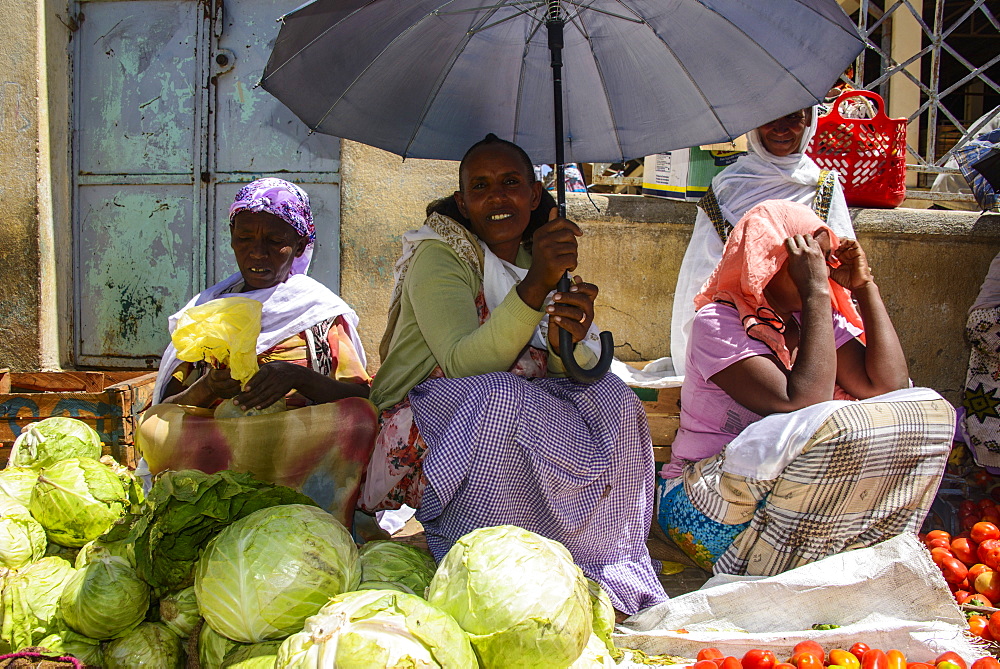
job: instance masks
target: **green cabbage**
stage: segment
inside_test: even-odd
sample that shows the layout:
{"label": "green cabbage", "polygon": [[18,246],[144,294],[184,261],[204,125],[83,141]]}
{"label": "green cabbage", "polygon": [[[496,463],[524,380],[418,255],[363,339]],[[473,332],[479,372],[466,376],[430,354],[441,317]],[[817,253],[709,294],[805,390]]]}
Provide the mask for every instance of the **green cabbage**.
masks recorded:
{"label": "green cabbage", "polygon": [[133,669],[137,667],[154,667],[158,669],[182,669],[185,665],[185,654],[182,640],[161,623],[146,622],[139,625],[122,636],[107,643],[104,649],[104,669]]}
{"label": "green cabbage", "polygon": [[114,555],[125,560],[135,569],[135,564],[133,546],[122,541],[116,542],[107,542],[103,536],[87,543],[77,550],[74,560],[74,565],[76,569],[80,569],[88,564],[91,560],[106,554]]}
{"label": "green cabbage", "polygon": [[230,639],[246,643],[254,643],[283,637],[301,630],[306,618],[316,613],[331,596],[353,589],[361,582],[357,548],[349,532],[330,514],[314,506],[293,504],[262,509],[228,526],[209,543],[198,563],[195,575],[195,586],[199,608],[207,623]]}
{"label": "green cabbage", "polygon": [[612,637],[616,623],[615,609],[609,597],[598,582],[587,577],[588,589],[591,601],[593,614],[592,621],[593,632],[604,644],[608,653],[616,660],[624,653],[614,645]]}
{"label": "green cabbage", "polygon": [[75,571],[67,560],[55,556],[43,558],[8,577],[5,581],[2,597],[2,624],[0,628],[0,638],[15,650],[36,645],[42,638],[60,631],[61,622],[58,617],[60,596],[66,581]]}
{"label": "green cabbage", "polygon": [[201,626],[198,639],[198,656],[201,669],[221,669],[225,656],[232,650],[243,645],[215,631],[206,623]]}
{"label": "green cabbage", "polygon": [[428,601],[451,614],[468,633],[482,667],[530,668],[535,667],[568,667],[580,656],[592,632],[592,608],[585,578],[563,545],[512,525],[477,529],[459,539],[442,560],[427,592]]}
{"label": "green cabbage", "polygon": [[238,645],[229,650],[225,656],[221,665],[222,669],[274,669],[278,651],[282,641],[269,641],[255,644]]}
{"label": "green cabbage", "polygon": [[115,525],[101,538],[102,542],[120,542],[131,548],[135,566],[141,578],[151,586],[157,596],[193,585],[195,564],[206,543],[225,526],[260,509],[283,504],[315,504],[308,497],[289,488],[259,481],[251,474],[225,471],[210,475],[194,469],[165,473],[157,479],[143,505],[134,509],[122,522]]}
{"label": "green cabbage", "polygon": [[362,546],[359,553],[363,581],[381,581],[402,586],[404,591],[423,597],[436,569],[436,564],[429,552],[414,546],[392,541],[369,541]]}
{"label": "green cabbage", "polygon": [[38,479],[38,472],[34,469],[26,467],[9,467],[0,471],[0,491],[27,508],[30,504],[31,493]]}
{"label": "green cabbage", "polygon": [[159,605],[160,619],[166,625],[175,633],[182,638],[187,638],[194,630],[201,618],[194,587],[192,586],[183,590],[169,594],[160,599]]}
{"label": "green cabbage", "polygon": [[[617,666],[615,661],[605,645],[604,641],[595,634],[592,634],[579,658],[570,665],[570,669],[613,669]],[[620,650],[618,654],[622,654]]]}
{"label": "green cabbage", "polygon": [[0,500],[0,565],[8,569],[21,569],[44,556],[47,545],[45,529],[30,514],[28,509],[4,495]]}
{"label": "green cabbage", "polygon": [[414,594],[411,589],[399,583],[382,581],[364,581],[354,590],[385,590]]}
{"label": "green cabbage", "polygon": [[107,467],[96,460],[85,458],[71,458],[42,469],[32,495],[30,507],[31,514],[45,527],[50,541],[67,547],[80,547],[102,534],[123,515],[128,501],[125,490],[117,476]]}
{"label": "green cabbage", "polygon": [[71,629],[88,637],[98,639],[110,639],[118,636],[142,622],[149,607],[149,588],[138,576],[126,560],[105,552],[93,559],[69,578],[60,597],[60,614]]}
{"label": "green cabbage", "polygon": [[52,634],[44,638],[37,645],[47,649],[53,654],[66,655],[71,655],[86,665],[96,667],[104,666],[103,655],[100,641],[83,636],[67,629],[58,633]]}
{"label": "green cabbage", "polygon": [[416,595],[391,591],[351,591],[335,597],[316,614],[306,621],[303,631],[286,639],[278,652],[277,669],[323,669],[327,667],[414,667],[467,669],[478,665],[467,635],[453,618]]}
{"label": "green cabbage", "polygon": [[66,459],[82,457],[96,460],[101,457],[102,446],[99,434],[81,420],[65,417],[52,417],[32,424],[18,436],[13,445],[9,460],[10,466],[40,468],[47,467]]}

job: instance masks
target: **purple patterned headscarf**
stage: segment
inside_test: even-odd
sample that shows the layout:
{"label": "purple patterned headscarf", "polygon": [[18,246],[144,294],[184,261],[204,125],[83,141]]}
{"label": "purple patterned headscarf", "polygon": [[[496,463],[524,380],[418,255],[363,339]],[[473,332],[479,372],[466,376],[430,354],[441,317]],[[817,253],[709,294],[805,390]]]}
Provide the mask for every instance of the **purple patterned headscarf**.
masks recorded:
{"label": "purple patterned headscarf", "polygon": [[308,241],[304,254],[293,261],[290,274],[305,274],[311,260],[315,238],[315,228],[307,194],[299,186],[278,178],[266,177],[254,181],[241,188],[229,210],[229,216],[231,223],[239,212],[247,210],[254,212],[265,212],[276,216],[290,225],[302,236],[306,237]]}

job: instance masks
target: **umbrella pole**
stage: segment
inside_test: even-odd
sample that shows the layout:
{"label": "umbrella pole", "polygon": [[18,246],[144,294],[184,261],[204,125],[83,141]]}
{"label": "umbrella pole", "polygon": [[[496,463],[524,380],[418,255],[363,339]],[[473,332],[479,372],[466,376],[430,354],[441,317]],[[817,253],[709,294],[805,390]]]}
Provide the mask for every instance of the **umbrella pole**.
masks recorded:
{"label": "umbrella pole", "polygon": [[[558,213],[561,218],[566,216],[564,166],[565,158],[563,136],[562,57],[564,21],[559,0],[549,0],[549,5],[546,24],[553,76],[556,172],[556,188]],[[585,369],[577,363],[573,354],[574,346],[571,333],[560,327],[559,334],[560,356],[570,377],[580,383],[591,383],[604,377],[612,362],[614,345],[612,332],[604,331],[600,332],[601,352],[597,363],[592,369]],[[558,292],[567,292],[570,288],[570,277],[568,271],[560,280],[557,287]]]}

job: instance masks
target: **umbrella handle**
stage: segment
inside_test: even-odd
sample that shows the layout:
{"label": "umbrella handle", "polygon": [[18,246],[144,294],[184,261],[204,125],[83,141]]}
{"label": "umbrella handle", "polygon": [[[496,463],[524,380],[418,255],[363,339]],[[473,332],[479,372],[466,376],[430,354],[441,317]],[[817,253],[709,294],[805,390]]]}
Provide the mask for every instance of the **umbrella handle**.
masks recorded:
{"label": "umbrella handle", "polygon": [[[564,329],[560,328],[559,335],[560,357],[570,377],[581,383],[592,383],[604,377],[612,363],[614,349],[613,334],[609,331],[600,332],[601,351],[598,361],[593,368],[585,369],[577,363],[573,354],[574,346],[571,333]],[[570,287],[570,279],[567,272],[560,280],[557,287],[558,292],[567,292]]]}

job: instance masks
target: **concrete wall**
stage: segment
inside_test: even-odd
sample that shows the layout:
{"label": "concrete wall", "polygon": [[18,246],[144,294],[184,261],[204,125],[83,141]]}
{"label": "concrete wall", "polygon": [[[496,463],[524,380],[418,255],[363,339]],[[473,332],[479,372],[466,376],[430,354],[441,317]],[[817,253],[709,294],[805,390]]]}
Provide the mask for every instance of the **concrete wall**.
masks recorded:
{"label": "concrete wall", "polygon": [[[965,313],[974,299],[992,259],[1000,249],[1000,215],[924,210],[854,210],[855,227],[869,258],[909,360],[911,376],[917,384],[935,388],[952,401],[957,401],[963,384],[968,351],[964,338]],[[615,335],[617,356],[626,362],[669,356],[670,315],[677,272],[693,226],[695,205],[638,196],[592,196],[599,212],[585,195],[569,195],[569,215],[584,228],[579,273],[601,287],[596,321]],[[342,296],[358,310],[364,342],[373,372],[378,367],[378,343],[382,335],[392,282],[392,265],[399,253],[401,232],[421,225],[426,202],[453,191],[457,183],[457,163],[410,160],[347,141],[343,148],[342,253]]]}
{"label": "concrete wall", "polygon": [[0,342],[0,366],[20,370],[53,369],[68,359],[70,299],[60,286],[68,286],[71,263],[69,222],[68,67],[67,51],[71,30],[65,2],[10,0],[0,0],[0,10],[6,18],[0,29],[0,75],[0,163],[4,179],[0,186],[0,231]]}

